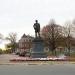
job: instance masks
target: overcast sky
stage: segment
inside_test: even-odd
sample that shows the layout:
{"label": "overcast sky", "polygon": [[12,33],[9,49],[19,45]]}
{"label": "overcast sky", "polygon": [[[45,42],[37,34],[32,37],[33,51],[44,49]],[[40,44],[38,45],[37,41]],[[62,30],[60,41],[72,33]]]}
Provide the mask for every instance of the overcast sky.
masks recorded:
{"label": "overcast sky", "polygon": [[71,20],[75,18],[75,0],[0,0],[0,33],[2,33],[5,37],[8,33],[13,32],[17,32],[18,36],[19,37],[23,35],[23,33],[30,34],[30,35],[34,35],[34,32],[33,25],[35,21],[35,19],[38,19],[40,24],[41,24],[41,28],[42,27],[47,24],[48,24],[49,20],[51,19],[55,19],[58,24],[62,24],[67,20]]}

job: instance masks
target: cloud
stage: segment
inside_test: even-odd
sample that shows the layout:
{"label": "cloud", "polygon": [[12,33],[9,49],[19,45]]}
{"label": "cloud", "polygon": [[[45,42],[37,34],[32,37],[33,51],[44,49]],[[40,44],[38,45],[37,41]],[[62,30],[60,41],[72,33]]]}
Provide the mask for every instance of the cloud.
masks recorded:
{"label": "cloud", "polygon": [[[74,5],[75,1],[73,0],[0,0],[0,32],[5,33],[5,34],[12,31],[19,32],[24,32],[21,30],[25,30],[23,31],[27,33],[33,34],[32,29],[32,27],[34,23],[35,19],[38,19],[41,25],[41,27],[42,27],[48,23],[51,18],[54,18],[55,19],[57,23],[61,23],[62,24],[65,20],[74,18],[75,17],[74,13],[75,15],[75,8],[74,10],[75,4]],[[28,29],[29,27],[29,31]]]}

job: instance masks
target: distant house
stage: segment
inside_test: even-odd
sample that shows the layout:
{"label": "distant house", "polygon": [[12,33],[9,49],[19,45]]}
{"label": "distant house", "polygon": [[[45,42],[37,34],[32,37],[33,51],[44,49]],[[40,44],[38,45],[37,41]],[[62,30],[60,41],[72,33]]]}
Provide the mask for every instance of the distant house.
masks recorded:
{"label": "distant house", "polygon": [[32,47],[32,43],[33,37],[32,37],[28,35],[23,34],[23,35],[19,41],[18,43],[19,45],[19,51],[26,51],[26,52],[30,50]]}

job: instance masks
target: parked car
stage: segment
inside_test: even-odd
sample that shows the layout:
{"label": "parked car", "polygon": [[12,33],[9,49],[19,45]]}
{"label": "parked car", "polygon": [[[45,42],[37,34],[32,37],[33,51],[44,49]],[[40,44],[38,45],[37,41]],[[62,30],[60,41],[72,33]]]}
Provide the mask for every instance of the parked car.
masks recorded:
{"label": "parked car", "polygon": [[18,51],[17,49],[15,52],[16,55],[19,55],[20,53],[19,49]]}
{"label": "parked car", "polygon": [[20,51],[19,56],[25,56],[26,55],[26,51]]}

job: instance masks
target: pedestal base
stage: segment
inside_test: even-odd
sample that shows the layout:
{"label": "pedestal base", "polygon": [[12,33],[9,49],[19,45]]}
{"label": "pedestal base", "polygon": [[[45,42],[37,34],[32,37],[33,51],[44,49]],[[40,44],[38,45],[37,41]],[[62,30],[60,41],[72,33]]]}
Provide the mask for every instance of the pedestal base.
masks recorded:
{"label": "pedestal base", "polygon": [[31,53],[31,57],[34,58],[46,58],[47,56],[45,52],[44,51],[44,44],[42,38],[35,38],[33,41],[33,47]]}
{"label": "pedestal base", "polygon": [[46,56],[47,58],[46,53],[32,53],[31,57],[34,58],[46,58]]}

